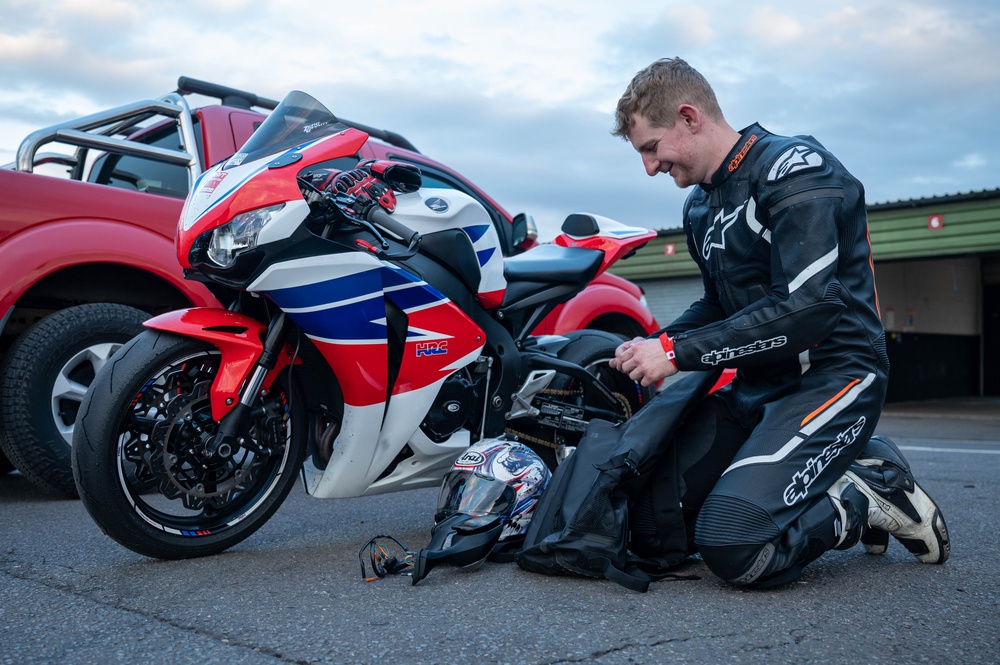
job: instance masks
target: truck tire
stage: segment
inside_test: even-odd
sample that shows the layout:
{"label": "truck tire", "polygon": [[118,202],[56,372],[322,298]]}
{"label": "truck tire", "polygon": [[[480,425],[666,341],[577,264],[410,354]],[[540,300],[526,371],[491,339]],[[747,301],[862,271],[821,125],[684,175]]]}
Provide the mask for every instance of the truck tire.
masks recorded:
{"label": "truck tire", "polygon": [[71,449],[74,424],[79,406],[96,373],[121,345],[144,330],[142,324],[149,316],[146,312],[120,304],[98,303],[72,307],[55,312],[34,324],[11,345],[0,368],[0,427],[4,432],[0,445],[9,461],[30,481],[41,489],[68,498],[77,498],[77,492],[72,472]]}
{"label": "truck tire", "polygon": [[[7,474],[14,470],[14,466],[10,462],[2,451],[0,448],[0,477]],[[1,433],[0,437],[2,437]]]}

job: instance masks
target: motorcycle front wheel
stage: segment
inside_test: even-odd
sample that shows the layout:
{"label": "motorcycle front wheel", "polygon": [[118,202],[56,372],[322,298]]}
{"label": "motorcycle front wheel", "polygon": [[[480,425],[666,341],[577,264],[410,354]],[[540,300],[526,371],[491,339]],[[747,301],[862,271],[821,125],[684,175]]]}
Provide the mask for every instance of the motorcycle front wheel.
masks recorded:
{"label": "motorcycle front wheel", "polygon": [[240,542],[260,528],[275,512],[293,486],[305,453],[304,430],[293,406],[297,401],[286,371],[265,395],[257,397],[247,430],[231,449],[210,454],[205,445],[218,428],[210,410],[209,389],[219,369],[219,350],[205,342],[149,329],[125,345],[96,376],[80,408],[72,447],[74,479],[83,504],[102,530],[121,545],[146,556],[164,559],[182,559],[216,554]]}

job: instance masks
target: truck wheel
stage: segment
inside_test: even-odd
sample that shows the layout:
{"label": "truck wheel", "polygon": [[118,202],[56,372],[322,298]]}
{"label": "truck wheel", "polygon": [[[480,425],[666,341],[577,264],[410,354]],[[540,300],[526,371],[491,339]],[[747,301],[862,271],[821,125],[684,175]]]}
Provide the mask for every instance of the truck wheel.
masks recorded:
{"label": "truck wheel", "polygon": [[70,498],[77,496],[71,463],[71,448],[74,424],[79,406],[96,373],[120,346],[143,330],[142,323],[150,315],[140,310],[119,304],[100,303],[82,305],[60,310],[34,324],[11,345],[0,369],[0,427],[5,431],[0,441],[4,454],[23,475],[41,489]]}

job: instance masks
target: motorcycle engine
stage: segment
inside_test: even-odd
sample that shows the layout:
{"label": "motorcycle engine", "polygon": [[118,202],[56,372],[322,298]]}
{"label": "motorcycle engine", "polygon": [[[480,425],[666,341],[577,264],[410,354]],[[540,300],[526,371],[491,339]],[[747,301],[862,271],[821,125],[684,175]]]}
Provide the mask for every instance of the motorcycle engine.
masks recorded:
{"label": "motorcycle engine", "polygon": [[446,440],[456,431],[466,424],[475,401],[475,386],[465,372],[457,372],[446,379],[435,401],[421,425],[421,429],[427,437],[436,443],[440,443]]}

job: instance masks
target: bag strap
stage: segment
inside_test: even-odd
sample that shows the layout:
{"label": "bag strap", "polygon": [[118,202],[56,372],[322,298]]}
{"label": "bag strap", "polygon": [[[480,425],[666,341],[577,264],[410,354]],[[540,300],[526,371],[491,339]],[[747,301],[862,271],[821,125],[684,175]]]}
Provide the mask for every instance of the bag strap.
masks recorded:
{"label": "bag strap", "polygon": [[604,577],[609,580],[631,590],[643,593],[647,591],[650,583],[651,579],[646,573],[636,568],[634,570],[630,565],[628,571],[624,571],[614,566],[610,560],[606,560],[603,572]]}

